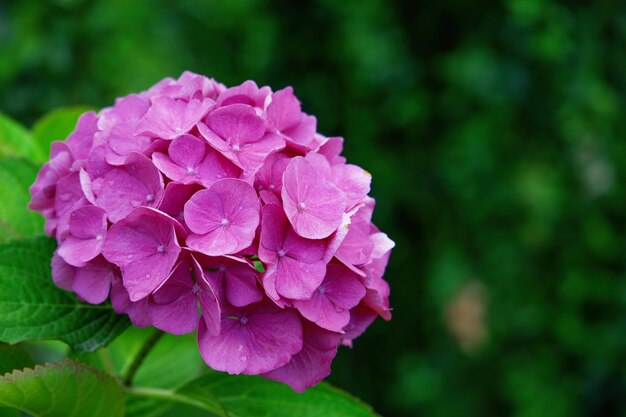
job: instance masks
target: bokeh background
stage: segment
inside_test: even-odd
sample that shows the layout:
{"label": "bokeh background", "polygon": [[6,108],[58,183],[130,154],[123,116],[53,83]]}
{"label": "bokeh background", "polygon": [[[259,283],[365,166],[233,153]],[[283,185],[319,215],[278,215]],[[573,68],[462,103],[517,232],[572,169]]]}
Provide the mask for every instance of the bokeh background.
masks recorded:
{"label": "bokeh background", "polygon": [[345,155],[374,174],[372,193],[377,200],[375,222],[397,242],[386,276],[392,287],[393,321],[378,320],[353,348],[340,351],[330,381],[362,398],[384,416],[475,416],[560,417],[626,415],[626,114],[626,4],[617,1],[559,2],[544,0],[476,1],[305,0],[153,1],[141,0],[57,1],[0,0],[0,110],[27,125],[58,106],[75,105],[107,106],[117,97],[146,88],[165,76],[177,76],[186,69],[211,76],[231,86],[250,78],[278,89],[292,84],[306,111],[317,116],[321,132],[346,137]]}

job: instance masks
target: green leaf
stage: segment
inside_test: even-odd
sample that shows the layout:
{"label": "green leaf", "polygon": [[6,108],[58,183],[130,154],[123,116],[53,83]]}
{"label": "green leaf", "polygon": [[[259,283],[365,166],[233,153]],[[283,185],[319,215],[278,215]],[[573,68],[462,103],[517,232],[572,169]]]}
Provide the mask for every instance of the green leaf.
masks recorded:
{"label": "green leaf", "polygon": [[38,417],[65,417],[69,416],[80,417],[123,417],[124,411],[123,392],[118,382],[112,377],[100,371],[77,362],[65,359],[61,361],[40,366],[22,371],[17,371],[0,378],[0,405],[16,408]]}
{"label": "green leaf", "polygon": [[44,227],[44,221],[41,215],[27,209],[27,205],[30,199],[29,187],[35,180],[39,168],[28,160],[11,158],[0,158],[0,202],[0,243],[8,240],[40,235]]}
{"label": "green leaf", "polygon": [[6,115],[0,112],[0,157],[8,156],[19,157],[23,157],[35,161],[44,160],[47,155],[36,143],[32,136],[26,129]]}
{"label": "green leaf", "polygon": [[185,384],[199,376],[201,368],[205,366],[199,353],[196,338],[188,335],[180,336],[165,334],[147,356],[144,362],[133,379],[133,384],[141,386],[163,388],[176,388]]}
{"label": "green leaf", "polygon": [[93,109],[85,106],[75,106],[56,109],[45,115],[33,125],[32,133],[34,140],[37,145],[44,153],[44,157],[48,155],[50,144],[54,141],[64,141],[70,133],[75,129],[79,116],[88,111]]}
{"label": "green leaf", "polygon": [[17,369],[21,369],[34,366],[34,362],[28,352],[18,345],[12,345],[0,344],[0,375]]}
{"label": "green leaf", "polygon": [[37,340],[54,339],[66,342],[76,351],[92,351],[110,342],[130,324],[126,316],[116,314],[109,304],[95,305],[79,302],[72,293],[57,288],[52,281],[50,271],[50,262],[56,243],[50,238],[32,238],[0,245],[0,342],[15,343],[26,340]]}
{"label": "green leaf", "polygon": [[[148,353],[133,380],[133,384],[148,387],[175,389],[197,378],[206,367],[200,356],[195,336],[191,335],[176,336],[169,334],[163,334],[152,350]],[[144,344],[156,331],[152,328],[138,328],[131,326],[107,347],[91,353],[83,353],[75,355],[79,360],[99,367],[110,373],[125,375],[132,362]],[[147,417],[160,415],[172,406],[171,402],[158,399],[133,396],[128,396],[126,406],[126,417]]]}
{"label": "green leaf", "polygon": [[295,417],[372,417],[377,415],[368,405],[338,389],[323,383],[302,393],[296,393],[288,386],[256,376],[235,376],[214,372],[196,380],[175,391],[150,388],[134,387],[129,389],[129,393],[137,397],[157,398],[194,407],[218,416],[239,417],[269,417],[280,415]]}
{"label": "green leaf", "polygon": [[[133,384],[146,387],[167,388],[177,388],[197,378],[206,367],[200,356],[195,335],[187,335],[177,336],[163,332],[162,336],[146,356],[133,380]],[[157,330],[153,328],[139,328],[131,326],[104,349],[89,353],[79,353],[74,356],[82,362],[88,363],[115,374],[125,375],[132,362],[144,344]]]}

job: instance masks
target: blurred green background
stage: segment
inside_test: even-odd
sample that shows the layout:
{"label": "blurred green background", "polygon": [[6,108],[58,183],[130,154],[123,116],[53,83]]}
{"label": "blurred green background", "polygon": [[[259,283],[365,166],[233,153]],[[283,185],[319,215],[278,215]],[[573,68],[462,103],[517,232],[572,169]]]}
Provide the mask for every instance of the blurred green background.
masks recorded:
{"label": "blurred green background", "polygon": [[115,97],[145,89],[165,76],[177,76],[186,69],[211,76],[231,86],[250,78],[278,89],[292,84],[306,111],[317,116],[321,132],[346,137],[346,157],[374,174],[372,195],[377,199],[375,222],[397,242],[386,276],[392,287],[393,321],[377,321],[352,349],[340,350],[330,381],[369,402],[384,416],[477,416],[558,417],[626,415],[626,118],[622,110],[626,99],[626,4],[613,1],[559,3],[545,0],[473,1],[300,0],[158,1],[0,0],[0,110],[27,125],[57,106],[71,105],[109,106]]}

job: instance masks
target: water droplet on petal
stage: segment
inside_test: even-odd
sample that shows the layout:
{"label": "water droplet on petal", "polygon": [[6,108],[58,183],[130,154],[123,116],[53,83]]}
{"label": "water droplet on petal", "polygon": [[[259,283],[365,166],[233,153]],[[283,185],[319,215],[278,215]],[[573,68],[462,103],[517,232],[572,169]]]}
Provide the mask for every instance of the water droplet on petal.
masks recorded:
{"label": "water droplet on petal", "polygon": [[150,279],[151,277],[151,273],[150,275],[149,273],[145,275],[146,280],[147,279]]}

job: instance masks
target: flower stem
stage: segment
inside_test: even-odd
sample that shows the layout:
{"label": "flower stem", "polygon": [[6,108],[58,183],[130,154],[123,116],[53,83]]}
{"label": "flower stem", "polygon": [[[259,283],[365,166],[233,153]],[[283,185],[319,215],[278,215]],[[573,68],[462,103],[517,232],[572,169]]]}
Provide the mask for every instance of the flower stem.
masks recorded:
{"label": "flower stem", "polygon": [[[199,409],[207,411],[217,416],[227,416],[226,412],[218,406],[211,404],[211,402],[198,400],[191,396],[181,395],[174,391],[156,388],[140,387],[127,387],[126,392],[134,396],[140,397],[157,399],[182,404],[189,405]],[[207,394],[206,399],[211,398]]]}
{"label": "flower stem", "polygon": [[145,360],[148,354],[164,334],[164,333],[156,329],[155,331],[144,343],[135,357],[133,361],[128,368],[124,375],[124,383],[126,386],[130,386],[135,375]]}

